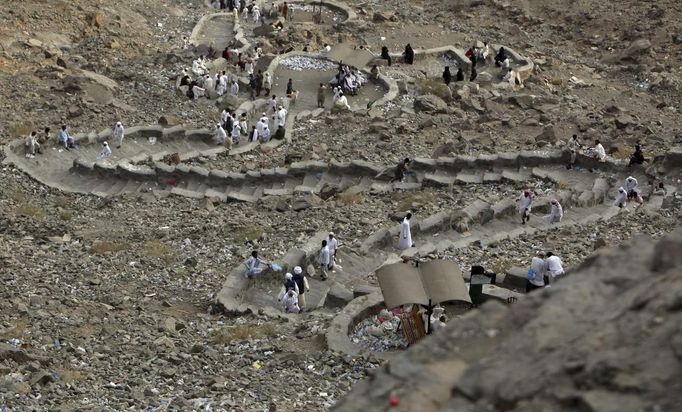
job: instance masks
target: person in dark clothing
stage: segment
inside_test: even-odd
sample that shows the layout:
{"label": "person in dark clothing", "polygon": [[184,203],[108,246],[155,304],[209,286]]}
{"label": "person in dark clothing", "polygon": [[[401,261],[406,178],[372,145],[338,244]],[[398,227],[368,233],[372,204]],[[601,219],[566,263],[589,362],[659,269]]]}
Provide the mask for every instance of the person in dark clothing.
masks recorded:
{"label": "person in dark clothing", "polygon": [[477,75],[477,72],[474,64],[473,63],[471,69],[471,73],[470,80],[468,81],[472,82],[476,79]]}
{"label": "person in dark clothing", "polygon": [[636,145],[635,146],[635,150],[630,159],[629,166],[636,165],[640,165],[644,163],[645,159],[640,145],[638,144]]}
{"label": "person in dark clothing", "polygon": [[285,129],[284,127],[280,125],[273,136],[272,135],[272,139],[281,140],[283,140],[285,137]]}
{"label": "person in dark clothing", "polygon": [[189,86],[191,82],[189,75],[185,75],[181,78],[180,85],[181,86]]}
{"label": "person in dark clothing", "polygon": [[256,96],[260,96],[263,86],[263,82],[264,78],[262,72],[262,70],[258,70],[258,72],[256,76]]}
{"label": "person in dark clothing", "polygon": [[464,81],[464,76],[462,68],[460,67],[457,72],[455,77],[455,81],[457,82]]}
{"label": "person in dark clothing", "polygon": [[382,46],[381,53],[381,58],[387,60],[388,64],[388,66],[391,66],[391,59],[388,48],[386,46]]}
{"label": "person in dark clothing", "polygon": [[405,48],[404,55],[404,59],[406,64],[413,64],[414,58],[414,51],[411,46],[410,44],[407,44]]}
{"label": "person in dark clothing", "polygon": [[256,77],[252,74],[249,75],[250,96],[251,99],[256,99],[257,81]]}
{"label": "person in dark clothing", "polygon": [[225,47],[224,51],[222,52],[222,56],[224,59],[229,61],[231,57],[231,54],[228,47]]}
{"label": "person in dark clothing", "polygon": [[290,78],[287,83],[286,90],[286,95],[288,95],[292,94],[293,90],[293,82],[291,78]]}
{"label": "person in dark clothing", "polygon": [[299,308],[303,311],[306,306],[305,292],[310,290],[309,284],[305,275],[301,267],[297,265],[294,269],[293,279],[298,287],[299,293],[298,298]]}
{"label": "person in dark clothing", "polygon": [[448,85],[451,83],[452,79],[452,77],[449,66],[446,66],[442,75],[443,80],[446,85]]}
{"label": "person in dark clothing", "polygon": [[239,3],[239,13],[242,14],[246,5],[246,0],[240,0]]}
{"label": "person in dark clothing", "polygon": [[398,164],[396,168],[394,178],[392,182],[396,181],[401,182],[403,179],[407,171],[410,160],[409,158],[405,158],[404,160],[399,163]]}
{"label": "person in dark clothing", "polygon": [[494,59],[496,66],[500,67],[504,61],[508,58],[505,51],[504,47],[500,47],[500,48],[497,54]]}
{"label": "person in dark clothing", "polygon": [[470,56],[469,57],[472,67],[476,67],[478,59],[475,53]]}

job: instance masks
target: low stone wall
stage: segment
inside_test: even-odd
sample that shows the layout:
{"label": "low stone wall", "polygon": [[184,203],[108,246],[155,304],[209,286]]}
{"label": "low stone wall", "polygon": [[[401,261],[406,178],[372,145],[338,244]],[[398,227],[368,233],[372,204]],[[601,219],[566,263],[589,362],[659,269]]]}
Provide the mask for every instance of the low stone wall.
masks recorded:
{"label": "low stone wall", "polygon": [[[249,286],[249,279],[245,278],[245,266],[242,264],[232,270],[215,298],[215,305],[227,313],[234,314],[257,313],[261,310],[275,314],[281,313],[273,308],[263,308],[244,301],[242,297],[242,292]],[[318,232],[306,242],[303,246],[290,249],[287,254],[276,262],[282,266],[284,270],[297,266],[305,267],[315,259],[321,241],[326,238],[328,232]]]}
{"label": "low stone wall", "polygon": [[[287,4],[298,4],[313,5],[317,6],[321,5],[334,11],[340,12],[340,13],[345,15],[345,19],[337,24],[341,24],[357,20],[357,13],[352,9],[345,4],[329,0],[320,1],[310,0],[293,0],[291,1],[287,1]],[[273,4],[278,8],[285,2],[280,1]]]}
{"label": "low stone wall", "polygon": [[[353,328],[362,320],[378,313],[385,308],[382,292],[377,292],[361,296],[354,299],[345,306],[341,312],[334,317],[325,334],[328,348],[330,351],[346,355],[355,356],[367,350],[355,344],[350,340],[349,336]],[[390,353],[374,352],[379,357],[390,357]]]}
{"label": "low stone wall", "polygon": [[[274,72],[281,61],[290,57],[297,56],[329,61],[337,63],[339,62],[326,56],[316,53],[297,51],[292,51],[287,53],[275,56],[266,70],[274,79]],[[387,90],[386,94],[382,98],[378,99],[371,104],[371,107],[382,105],[398,96],[398,87],[395,81],[385,76],[380,75],[378,81]],[[371,75],[366,68],[358,68],[369,78]]]}

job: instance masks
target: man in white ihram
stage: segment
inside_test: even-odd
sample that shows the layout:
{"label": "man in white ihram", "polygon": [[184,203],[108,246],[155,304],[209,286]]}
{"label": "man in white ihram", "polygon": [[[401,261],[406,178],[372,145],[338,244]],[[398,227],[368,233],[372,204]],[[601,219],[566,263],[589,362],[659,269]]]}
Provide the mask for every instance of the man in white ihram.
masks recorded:
{"label": "man in white ihram", "polygon": [[117,147],[118,148],[116,149],[121,148],[124,138],[124,128],[121,121],[120,123],[120,121],[116,123],[113,134],[116,141]]}
{"label": "man in white ihram", "polygon": [[564,275],[564,271],[561,260],[558,256],[556,256],[551,252],[547,252],[545,261],[548,278],[548,286],[555,282],[559,277]]}
{"label": "man in white ihram", "polygon": [[413,246],[412,241],[410,226],[410,220],[413,215],[408,212],[406,216],[400,225],[400,236],[398,244],[398,250],[405,250]]}

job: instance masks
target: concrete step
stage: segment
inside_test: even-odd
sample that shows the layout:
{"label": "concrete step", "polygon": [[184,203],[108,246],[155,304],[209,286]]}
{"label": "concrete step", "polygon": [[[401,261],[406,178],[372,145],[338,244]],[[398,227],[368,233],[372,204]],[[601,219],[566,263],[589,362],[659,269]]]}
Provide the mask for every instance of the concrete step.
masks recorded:
{"label": "concrete step", "polygon": [[204,192],[200,192],[184,189],[177,187],[175,187],[171,189],[170,193],[174,195],[190,198],[197,199],[202,199],[206,196]]}
{"label": "concrete step", "polygon": [[456,175],[454,183],[457,184],[479,184],[483,183],[483,174],[469,173],[461,172]]}
{"label": "concrete step", "polygon": [[485,172],[483,176],[483,183],[497,183],[501,181],[502,179],[502,173],[492,172]]}
{"label": "concrete step", "polygon": [[105,177],[96,184],[90,191],[93,194],[100,197],[107,197],[110,190],[118,183],[118,179],[109,177],[109,178]]}
{"label": "concrete step", "polygon": [[128,179],[126,182],[125,186],[121,188],[117,194],[121,194],[134,193],[144,184],[133,179]]}
{"label": "concrete step", "polygon": [[501,172],[502,181],[506,181],[514,183],[526,183],[531,177],[531,172],[527,171],[519,170],[521,171],[515,171],[510,169],[506,169]]}
{"label": "concrete step", "polygon": [[423,187],[448,187],[452,186],[455,182],[455,176],[450,175],[441,173],[436,173],[432,174],[428,173],[423,176],[422,182]]}
{"label": "concrete step", "polygon": [[225,202],[227,198],[227,196],[225,192],[223,192],[213,189],[210,188],[205,191],[205,197],[210,198],[214,198],[220,200],[221,202]]}
{"label": "concrete step", "polygon": [[258,199],[256,197],[238,192],[238,191],[233,190],[225,193],[226,197],[226,200],[231,201],[237,201],[242,202],[253,203],[257,202]]}

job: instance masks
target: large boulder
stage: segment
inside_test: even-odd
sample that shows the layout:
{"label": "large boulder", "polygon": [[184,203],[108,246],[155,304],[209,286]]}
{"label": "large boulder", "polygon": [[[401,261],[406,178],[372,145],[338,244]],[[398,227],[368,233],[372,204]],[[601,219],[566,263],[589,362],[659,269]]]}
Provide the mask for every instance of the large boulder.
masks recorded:
{"label": "large boulder", "polygon": [[333,282],[325,300],[324,306],[331,309],[340,308],[344,307],[349,302],[354,299],[354,293],[344,286],[337,282]]}
{"label": "large boulder", "polygon": [[414,108],[417,112],[438,113],[446,113],[447,109],[447,104],[444,100],[437,96],[433,95],[422,95],[415,98],[414,104]]}
{"label": "large boulder", "polygon": [[540,134],[535,137],[536,144],[542,142],[552,144],[556,144],[559,138],[558,137],[556,129],[554,126],[546,126]]}

